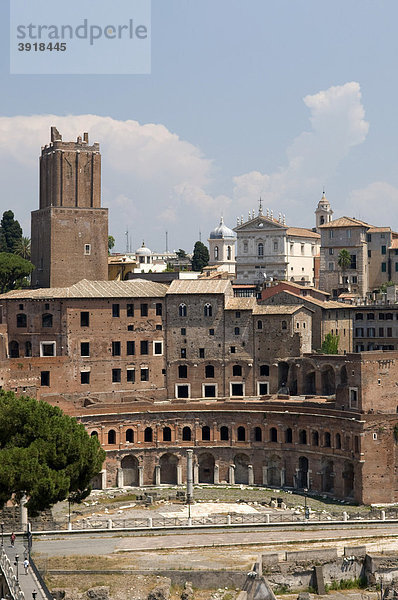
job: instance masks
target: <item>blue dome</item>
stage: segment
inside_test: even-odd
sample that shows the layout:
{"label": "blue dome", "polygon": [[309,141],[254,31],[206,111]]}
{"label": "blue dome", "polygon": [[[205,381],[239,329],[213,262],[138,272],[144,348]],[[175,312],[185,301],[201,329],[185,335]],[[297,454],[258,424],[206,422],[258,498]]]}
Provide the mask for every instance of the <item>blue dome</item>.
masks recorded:
{"label": "blue dome", "polygon": [[231,238],[235,239],[236,237],[235,232],[226,226],[223,221],[223,217],[222,216],[220,222],[219,226],[214,229],[210,234],[210,239],[222,239]]}

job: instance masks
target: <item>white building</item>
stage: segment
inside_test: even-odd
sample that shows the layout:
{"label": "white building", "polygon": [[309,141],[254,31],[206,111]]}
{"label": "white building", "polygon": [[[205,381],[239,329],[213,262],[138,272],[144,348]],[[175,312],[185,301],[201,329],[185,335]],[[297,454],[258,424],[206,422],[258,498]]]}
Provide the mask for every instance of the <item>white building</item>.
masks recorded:
{"label": "white building", "polygon": [[247,283],[254,284],[259,284],[267,280],[284,280],[298,282],[304,285],[314,285],[314,258],[319,255],[320,245],[320,235],[314,231],[304,228],[290,227],[286,225],[284,215],[279,214],[278,219],[274,219],[272,211],[267,210],[264,216],[260,200],[260,206],[257,217],[252,211],[247,221],[240,218],[235,229],[237,236],[237,276],[236,283],[241,284]]}

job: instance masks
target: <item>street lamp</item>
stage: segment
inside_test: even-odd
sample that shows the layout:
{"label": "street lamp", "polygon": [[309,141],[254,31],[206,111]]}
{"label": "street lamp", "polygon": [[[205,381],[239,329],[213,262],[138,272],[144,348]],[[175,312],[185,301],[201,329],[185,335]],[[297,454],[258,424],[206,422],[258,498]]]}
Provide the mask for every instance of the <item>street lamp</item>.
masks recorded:
{"label": "street lamp", "polygon": [[1,546],[3,549],[4,545],[4,523],[3,521],[0,525],[1,529]]}
{"label": "street lamp", "polygon": [[16,567],[16,581],[19,582],[19,555],[15,555],[15,563],[14,563]]}
{"label": "street lamp", "polygon": [[307,505],[307,495],[308,489],[306,488],[304,488],[304,492],[305,504],[304,509],[305,507],[305,519],[307,519],[308,520],[310,516],[309,508]]}

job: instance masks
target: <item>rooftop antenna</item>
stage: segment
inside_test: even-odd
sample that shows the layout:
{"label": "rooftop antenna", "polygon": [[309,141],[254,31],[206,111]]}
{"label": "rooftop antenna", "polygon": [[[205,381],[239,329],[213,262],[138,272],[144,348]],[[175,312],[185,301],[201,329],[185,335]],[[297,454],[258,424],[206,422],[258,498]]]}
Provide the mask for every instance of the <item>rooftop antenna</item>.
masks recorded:
{"label": "rooftop antenna", "polygon": [[168,233],[167,229],[165,233],[166,245],[166,254],[168,251]]}
{"label": "rooftop antenna", "polygon": [[129,240],[129,252],[132,253],[132,236],[130,233]]}
{"label": "rooftop antenna", "polygon": [[199,228],[199,240],[201,243],[201,231]]}
{"label": "rooftop antenna", "polygon": [[129,235],[128,228],[127,228],[125,233],[126,239],[126,253],[130,252],[129,251]]}

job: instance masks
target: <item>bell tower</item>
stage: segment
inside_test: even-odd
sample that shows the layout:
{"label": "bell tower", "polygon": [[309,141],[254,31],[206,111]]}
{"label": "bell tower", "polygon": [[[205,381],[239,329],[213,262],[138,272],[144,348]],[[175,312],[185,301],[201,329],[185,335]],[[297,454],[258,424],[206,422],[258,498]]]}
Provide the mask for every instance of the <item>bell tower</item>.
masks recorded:
{"label": "bell tower", "polygon": [[324,189],[321,199],[318,204],[317,208],[315,212],[316,218],[316,229],[317,233],[320,233],[319,226],[329,223],[332,219],[333,211],[331,208],[330,204],[326,197]]}
{"label": "bell tower", "polygon": [[32,212],[31,234],[32,238],[32,261],[35,267],[32,277],[32,287],[64,287],[72,285],[83,279],[94,280],[108,280],[108,210],[101,207],[101,156],[98,142],[89,146],[88,134],[84,132],[83,139],[79,136],[76,142],[64,142],[56,127],[51,127],[51,143],[43,147],[40,159],[40,209]]}

